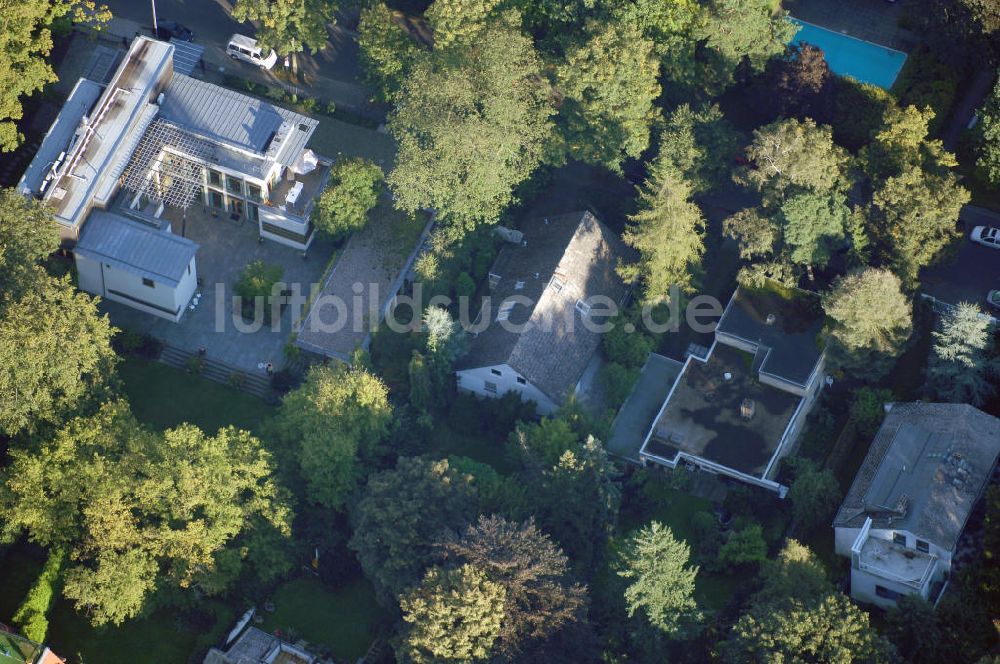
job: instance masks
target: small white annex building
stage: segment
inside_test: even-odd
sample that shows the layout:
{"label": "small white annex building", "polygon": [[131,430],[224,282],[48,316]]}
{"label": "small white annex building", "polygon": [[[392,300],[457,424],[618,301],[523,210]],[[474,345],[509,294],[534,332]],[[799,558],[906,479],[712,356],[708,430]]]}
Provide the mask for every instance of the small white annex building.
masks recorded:
{"label": "small white annex building", "polygon": [[921,403],[892,404],[844,501],[834,520],[836,553],[851,559],[851,596],[856,600],[891,608],[901,596],[915,594],[936,603],[950,575],[953,557],[971,512],[992,477],[1000,449],[1000,420],[966,404]]}
{"label": "small white annex building", "polygon": [[184,228],[172,228],[163,215],[166,206],[186,210],[194,205],[233,221],[249,221],[258,228],[259,237],[305,251],[316,234],[309,218],[314,200],[325,185],[331,163],[306,148],[318,121],[267,102],[193,77],[197,57],[191,49],[141,36],[135,39],[107,84],[80,78],[18,185],[18,190],[49,205],[60,228],[64,247],[74,251],[82,289],[177,322],[197,288],[197,270],[194,255],[199,246],[180,236]]}
{"label": "small white annex building", "polygon": [[594,331],[599,314],[607,318],[607,303],[622,306],[629,290],[615,271],[619,258],[631,255],[619,237],[589,212],[577,212],[528,222],[518,242],[503,245],[489,273],[490,303],[483,307],[472,329],[486,328],[472,334],[469,352],[455,364],[459,390],[494,398],[512,392],[536,404],[539,414],[550,414],[574,394],[585,371],[600,342],[600,334]]}

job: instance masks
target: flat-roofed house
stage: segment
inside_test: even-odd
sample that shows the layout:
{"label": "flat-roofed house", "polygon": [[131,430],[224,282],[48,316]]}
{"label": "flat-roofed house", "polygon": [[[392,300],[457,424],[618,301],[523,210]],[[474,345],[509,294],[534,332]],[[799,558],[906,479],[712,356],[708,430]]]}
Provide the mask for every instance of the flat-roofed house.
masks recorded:
{"label": "flat-roofed house", "polygon": [[[788,453],[813,402],[823,386],[824,353],[818,341],[824,318],[818,296],[812,293],[769,285],[762,288],[739,287],[726,307],[715,331],[715,340],[703,357],[690,353],[652,421],[645,423],[646,434],[638,453],[640,462],[673,468],[684,464],[776,491],[783,496],[788,489],[775,480],[779,460]],[[625,402],[623,413],[640,412]]]}
{"label": "flat-roofed house", "polygon": [[1000,449],[1000,420],[967,404],[900,403],[891,406],[833,522],[836,553],[851,559],[851,597],[884,607],[894,607],[900,596],[917,595],[936,603],[950,575],[953,557],[971,512],[992,476]]}
{"label": "flat-roofed house", "polygon": [[504,244],[490,270],[490,305],[484,306],[472,328],[486,327],[472,336],[468,353],[455,364],[459,389],[485,397],[495,397],[512,392],[536,404],[540,414],[550,414],[575,393],[583,375],[600,342],[600,334],[594,330],[607,316],[608,305],[621,306],[629,290],[615,271],[619,258],[631,255],[619,237],[589,212],[578,212],[531,221],[517,243]]}
{"label": "flat-roofed house", "polygon": [[[306,251],[316,235],[309,218],[315,197],[325,185],[331,163],[305,148],[317,125],[315,120],[265,101],[191,77],[198,54],[185,47],[137,36],[107,84],[80,78],[18,185],[18,190],[49,205],[60,228],[65,248],[74,250],[83,289],[155,315],[179,321],[197,285],[196,245],[177,235],[184,233],[164,217],[165,207],[186,210],[195,205],[237,222],[251,221],[262,238]],[[180,274],[178,261],[192,253]]]}

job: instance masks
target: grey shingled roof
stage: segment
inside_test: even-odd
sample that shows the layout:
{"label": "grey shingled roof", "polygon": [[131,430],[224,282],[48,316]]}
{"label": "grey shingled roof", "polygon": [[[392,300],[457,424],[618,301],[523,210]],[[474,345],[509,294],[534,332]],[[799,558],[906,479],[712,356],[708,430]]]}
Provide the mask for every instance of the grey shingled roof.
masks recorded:
{"label": "grey shingled roof", "polygon": [[[746,340],[766,349],[760,370],[796,384],[805,386],[822,353],[817,340],[823,324],[824,316],[819,296],[811,292],[799,290],[783,293],[768,287],[754,289],[739,286],[718,324],[717,331]],[[776,317],[770,326],[767,320],[769,313]]]}
{"label": "grey shingled roof", "polygon": [[311,118],[273,105],[266,101],[184,75],[175,73],[165,92],[160,111],[162,117],[208,138],[260,154],[265,152],[284,122],[288,123],[289,134],[284,138],[280,151],[274,156],[275,160],[286,166],[294,162],[304,148],[318,123]]}
{"label": "grey shingled roof", "polygon": [[55,120],[46,134],[39,149],[21,179],[17,189],[23,193],[38,193],[42,183],[51,166],[61,152],[66,151],[81,120],[91,109],[104,89],[103,85],[85,78],[80,78],[77,82]]}
{"label": "grey shingled roof", "polygon": [[157,282],[176,286],[197,251],[199,244],[165,230],[160,230],[109,212],[95,211],[90,216],[83,229],[74,251],[82,255],[111,265]]}
{"label": "grey shingled roof", "polygon": [[977,500],[992,474],[1000,448],[1000,420],[966,404],[903,403],[894,405],[886,416],[852,485],[834,520],[834,527],[860,528],[870,516],[876,529],[896,528],[952,551]]}
{"label": "grey shingled roof", "polygon": [[[507,364],[558,404],[571,394],[600,342],[600,335],[585,328],[575,307],[577,300],[603,295],[620,304],[628,290],[615,271],[619,258],[631,257],[631,252],[616,235],[588,212],[576,212],[551,218],[530,220],[522,229],[526,245],[505,244],[489,272],[501,276],[498,285],[491,293],[493,303],[490,326],[472,339],[469,353],[458,362],[458,370]],[[514,295],[528,298],[534,305],[517,304],[508,319],[513,324],[529,323],[521,333],[505,330],[496,320],[499,304]],[[549,285],[554,274],[565,284],[559,291]]]}

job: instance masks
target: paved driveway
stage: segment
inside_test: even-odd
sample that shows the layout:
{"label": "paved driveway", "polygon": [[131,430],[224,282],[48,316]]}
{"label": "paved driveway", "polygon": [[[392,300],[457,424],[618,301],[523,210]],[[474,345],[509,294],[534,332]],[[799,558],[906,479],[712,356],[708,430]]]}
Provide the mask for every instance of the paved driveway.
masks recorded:
{"label": "paved driveway", "polygon": [[962,217],[964,238],[955,256],[924,271],[921,276],[922,291],[949,304],[956,304],[962,301],[974,302],[985,308],[984,301],[989,290],[1000,289],[1000,250],[988,248],[972,242],[968,239],[968,234],[975,225],[1000,225],[1000,215],[994,212],[973,206],[966,206],[962,212]]}

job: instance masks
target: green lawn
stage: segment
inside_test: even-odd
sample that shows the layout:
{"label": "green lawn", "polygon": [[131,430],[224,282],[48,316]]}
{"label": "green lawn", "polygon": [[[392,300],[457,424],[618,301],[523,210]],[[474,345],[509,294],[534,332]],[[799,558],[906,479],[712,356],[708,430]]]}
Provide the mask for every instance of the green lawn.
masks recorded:
{"label": "green lawn", "polygon": [[277,589],[273,596],[275,610],[272,614],[264,613],[264,622],[260,627],[266,631],[272,632],[277,629],[285,633],[289,631],[311,643],[327,647],[341,660],[353,661],[364,655],[374,638],[373,626],[381,611],[376,602],[372,586],[365,580],[358,580],[336,591],[330,589],[314,576],[304,576],[288,582]]}
{"label": "green lawn", "polygon": [[222,637],[235,624],[236,611],[220,601],[201,602],[199,608],[214,615],[214,623],[207,629],[184,622],[175,612],[166,610],[157,611],[148,616],[127,622],[121,626],[95,628],[67,601],[59,600],[49,614],[50,626],[48,644],[57,654],[77,662],[93,663],[104,662],[143,662],[147,664],[186,664],[194,653],[206,650]]}
{"label": "green lawn", "polygon": [[119,365],[118,370],[134,414],[141,421],[156,428],[164,429],[186,422],[194,424],[210,434],[227,425],[231,425],[258,433],[264,420],[273,412],[273,408],[256,397],[194,375],[182,372],[158,362],[129,358]]}

